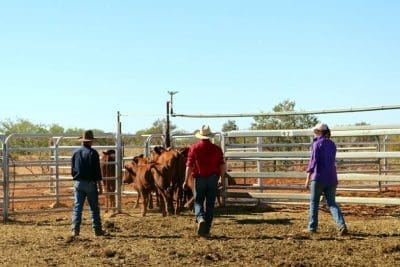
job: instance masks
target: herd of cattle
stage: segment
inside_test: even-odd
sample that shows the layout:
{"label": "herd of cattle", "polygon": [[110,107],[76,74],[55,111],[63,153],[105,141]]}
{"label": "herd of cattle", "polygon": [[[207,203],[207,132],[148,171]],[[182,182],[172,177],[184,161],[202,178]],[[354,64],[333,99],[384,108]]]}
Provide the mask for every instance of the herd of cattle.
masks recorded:
{"label": "herd of cattle", "polygon": [[[135,205],[137,208],[140,198],[142,205],[141,215],[145,216],[148,208],[152,208],[153,204],[153,192],[156,197],[157,203],[163,216],[173,214],[177,214],[184,208],[191,208],[194,200],[193,194],[194,190],[194,178],[190,176],[185,189],[183,187],[185,177],[186,163],[189,148],[174,149],[157,146],[153,148],[148,158],[142,154],[134,157],[130,163],[124,165],[123,183],[133,184],[133,188],[138,192],[138,197]],[[107,162],[115,162],[115,150],[108,150],[102,152],[101,161],[101,169],[103,177],[115,177],[115,165],[111,164],[107,164]],[[114,179],[103,179],[104,188],[106,192],[115,192],[116,185]],[[115,194],[108,194],[106,198],[106,208],[115,207]],[[221,205],[221,194],[217,198],[218,204]],[[222,187],[217,191],[222,192]]]}

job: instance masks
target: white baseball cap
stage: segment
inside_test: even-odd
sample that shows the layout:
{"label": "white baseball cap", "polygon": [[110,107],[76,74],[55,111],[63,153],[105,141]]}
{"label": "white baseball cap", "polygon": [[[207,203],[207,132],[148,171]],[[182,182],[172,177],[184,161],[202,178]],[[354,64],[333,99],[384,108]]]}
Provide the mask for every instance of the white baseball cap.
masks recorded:
{"label": "white baseball cap", "polygon": [[320,123],[316,124],[313,128],[312,127],[313,131],[324,131],[328,130],[328,125],[324,123]]}

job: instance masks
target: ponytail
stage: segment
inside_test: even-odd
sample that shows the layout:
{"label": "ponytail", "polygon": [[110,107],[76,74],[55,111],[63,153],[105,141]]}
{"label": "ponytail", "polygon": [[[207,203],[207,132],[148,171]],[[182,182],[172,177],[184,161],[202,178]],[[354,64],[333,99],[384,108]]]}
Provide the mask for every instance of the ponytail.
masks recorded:
{"label": "ponytail", "polygon": [[329,139],[330,137],[331,139],[331,132],[328,126],[327,129],[323,131],[322,132],[322,136]]}

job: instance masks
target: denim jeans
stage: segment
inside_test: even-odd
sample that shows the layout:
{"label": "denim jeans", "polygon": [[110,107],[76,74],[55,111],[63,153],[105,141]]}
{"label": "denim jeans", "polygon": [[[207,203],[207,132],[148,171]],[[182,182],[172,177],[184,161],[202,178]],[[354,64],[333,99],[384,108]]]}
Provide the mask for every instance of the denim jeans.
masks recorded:
{"label": "denim jeans", "polygon": [[319,208],[320,198],[323,192],[325,197],[332,216],[338,228],[338,229],[342,229],[346,228],[345,220],[340,209],[335,200],[336,194],[336,185],[330,185],[326,186],[322,185],[316,181],[311,181],[310,188],[310,205],[309,218],[308,231],[316,231],[318,227],[318,214]]}
{"label": "denim jeans", "polygon": [[[195,196],[194,204],[194,208],[196,220],[197,222],[201,217],[205,220],[207,228],[207,233],[209,233],[211,226],[213,218],[214,209],[217,192],[218,179],[219,178],[215,175],[207,177],[195,177],[195,187],[194,198]],[[204,206],[204,200],[205,202],[205,209]]]}
{"label": "denim jeans", "polygon": [[71,225],[72,230],[78,233],[80,232],[80,228],[83,208],[86,197],[87,198],[89,205],[92,222],[92,226],[95,232],[102,229],[101,223],[100,212],[98,200],[97,182],[91,181],[74,181],[74,205],[72,219],[72,227]]}

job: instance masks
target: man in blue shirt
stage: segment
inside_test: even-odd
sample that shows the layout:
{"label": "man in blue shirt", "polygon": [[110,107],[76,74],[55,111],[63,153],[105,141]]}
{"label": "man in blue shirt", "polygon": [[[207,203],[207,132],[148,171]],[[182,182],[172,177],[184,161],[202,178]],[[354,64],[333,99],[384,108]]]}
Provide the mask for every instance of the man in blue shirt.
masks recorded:
{"label": "man in blue shirt", "polygon": [[87,130],[79,140],[83,142],[83,145],[73,153],[71,164],[71,172],[74,182],[74,205],[72,219],[72,236],[79,236],[84,201],[87,198],[89,204],[92,221],[92,225],[95,235],[99,236],[104,234],[101,223],[100,212],[98,201],[98,195],[102,193],[102,186],[101,182],[102,178],[101,174],[99,154],[96,150],[92,148],[92,144],[95,139],[92,130]]}

